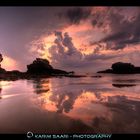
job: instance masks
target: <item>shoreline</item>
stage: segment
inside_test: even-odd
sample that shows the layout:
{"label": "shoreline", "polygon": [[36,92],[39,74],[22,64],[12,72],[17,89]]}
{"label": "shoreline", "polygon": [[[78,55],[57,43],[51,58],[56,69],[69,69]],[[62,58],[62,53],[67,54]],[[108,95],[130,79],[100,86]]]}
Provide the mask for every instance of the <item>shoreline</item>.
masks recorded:
{"label": "shoreline", "polygon": [[22,79],[28,80],[36,78],[55,78],[53,77],[57,78],[55,77],[61,77],[59,78],[64,77],[75,78],[88,77],[85,75],[67,75],[61,74],[63,75],[59,74],[58,75],[54,74],[50,75],[44,74],[37,74],[39,75],[35,74],[31,74],[25,73],[15,74],[11,73],[13,74],[6,73],[2,73],[4,74],[0,74],[0,82],[1,80],[8,81],[14,81]]}

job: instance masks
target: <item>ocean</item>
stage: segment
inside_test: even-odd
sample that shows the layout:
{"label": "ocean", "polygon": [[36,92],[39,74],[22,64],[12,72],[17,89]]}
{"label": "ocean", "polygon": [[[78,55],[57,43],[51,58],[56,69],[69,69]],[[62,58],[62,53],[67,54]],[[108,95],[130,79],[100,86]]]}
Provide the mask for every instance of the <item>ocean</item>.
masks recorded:
{"label": "ocean", "polygon": [[81,77],[77,78],[67,77],[63,77],[40,79],[25,80],[9,81],[0,81],[0,133],[10,133],[8,134],[17,133],[26,133],[30,131],[36,133],[58,134],[59,133],[63,134],[68,133],[140,133],[140,74],[128,75],[102,74],[94,74],[94,76]]}

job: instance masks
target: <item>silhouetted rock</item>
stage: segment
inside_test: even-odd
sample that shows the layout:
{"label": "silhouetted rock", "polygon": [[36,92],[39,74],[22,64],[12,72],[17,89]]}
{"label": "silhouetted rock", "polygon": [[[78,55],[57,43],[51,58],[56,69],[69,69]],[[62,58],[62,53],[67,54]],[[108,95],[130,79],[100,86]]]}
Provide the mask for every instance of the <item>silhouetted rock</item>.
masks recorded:
{"label": "silhouetted rock", "polygon": [[70,74],[66,75],[66,77],[74,78],[78,78],[87,77],[86,75],[68,75]]}
{"label": "silhouetted rock", "polygon": [[140,67],[135,67],[135,73],[140,73]]}
{"label": "silhouetted rock", "polygon": [[[0,63],[2,62],[3,61],[3,57],[1,53],[0,55]],[[1,68],[1,64],[0,64],[0,68]]]}
{"label": "silhouetted rock", "polygon": [[136,72],[134,71],[135,69],[134,65],[130,64],[132,63],[128,63],[116,62],[118,63],[114,63],[112,66],[113,73],[124,74],[124,73],[128,74],[131,73],[129,74]]}
{"label": "silhouetted rock", "polygon": [[25,72],[21,72],[17,70],[10,71],[6,71],[6,70],[0,67],[0,79],[3,80],[11,80],[26,79],[43,78],[49,78],[47,77],[57,76],[62,77],[60,76],[73,77],[83,77],[83,75],[74,75],[74,71],[68,72],[63,70],[57,69],[55,69],[52,67],[47,59],[37,58],[36,57],[36,61],[35,59],[32,64],[27,65],[27,71]]}
{"label": "silhouetted rock", "polygon": [[55,69],[53,69],[52,72],[53,75],[57,74],[55,75],[59,74],[63,74],[61,75],[65,74],[63,75],[68,74],[70,73],[63,70]]}
{"label": "silhouetted rock", "polygon": [[27,70],[28,68],[27,73],[34,74],[42,75],[46,74],[51,75],[63,75],[68,74],[70,73],[63,70],[55,69],[52,67],[47,59],[37,58],[36,57],[36,61],[35,59],[32,64],[28,65],[27,66]]}
{"label": "silhouetted rock", "polygon": [[6,71],[6,70],[0,67],[0,74],[3,73],[7,72]]}
{"label": "silhouetted rock", "polygon": [[118,62],[113,64],[112,65],[112,69],[108,69],[103,71],[96,72],[99,73],[107,73],[122,74],[136,74],[140,73],[140,67],[135,67],[133,64],[129,63]]}
{"label": "silhouetted rock", "polygon": [[54,68],[50,65],[48,60],[39,58],[36,58],[36,60],[34,60],[32,64],[28,65],[27,66],[27,70],[28,68],[27,73],[36,74],[51,74],[53,69]]}
{"label": "silhouetted rock", "polygon": [[21,72],[17,70],[14,70],[10,71],[6,71],[7,74],[18,75],[19,75],[23,72]]}
{"label": "silhouetted rock", "polygon": [[112,84],[112,86],[119,88],[128,87],[136,86],[136,84]]}
{"label": "silhouetted rock", "polygon": [[107,69],[107,70],[96,72],[99,73],[113,73],[113,70],[111,69]]}

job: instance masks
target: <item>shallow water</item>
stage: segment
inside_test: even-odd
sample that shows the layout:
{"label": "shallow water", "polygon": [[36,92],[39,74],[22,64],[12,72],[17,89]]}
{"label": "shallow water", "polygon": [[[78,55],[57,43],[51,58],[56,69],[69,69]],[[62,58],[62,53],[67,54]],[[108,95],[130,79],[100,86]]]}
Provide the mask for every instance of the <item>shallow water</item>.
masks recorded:
{"label": "shallow water", "polygon": [[31,80],[5,81],[0,81],[0,133],[26,133],[29,131],[41,133],[140,133],[140,75],[123,75],[103,74],[99,74],[103,76],[101,78],[97,77],[69,78],[64,77],[62,78],[37,79]]}

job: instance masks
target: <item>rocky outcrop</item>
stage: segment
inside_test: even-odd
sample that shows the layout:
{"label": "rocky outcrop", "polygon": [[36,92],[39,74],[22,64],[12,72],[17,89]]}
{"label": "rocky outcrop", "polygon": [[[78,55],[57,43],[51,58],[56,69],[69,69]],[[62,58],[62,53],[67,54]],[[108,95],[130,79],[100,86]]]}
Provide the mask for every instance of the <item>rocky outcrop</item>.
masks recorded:
{"label": "rocky outcrop", "polygon": [[108,70],[99,71],[96,73],[113,73],[113,70],[111,69],[106,69]]}
{"label": "rocky outcrop", "polygon": [[137,85],[135,84],[112,84],[112,86],[119,88],[128,87],[132,87]]}
{"label": "rocky outcrop", "polygon": [[126,63],[119,62],[112,64],[112,69],[114,73],[122,74],[126,74],[124,73],[128,74],[130,73],[130,74],[135,72],[135,66],[130,63]]}
{"label": "rocky outcrop", "polygon": [[47,59],[37,58],[36,57],[36,61],[35,59],[32,64],[28,65],[27,66],[27,73],[31,74],[42,75],[46,74],[49,75],[57,75],[62,74],[63,75],[64,74],[65,75],[70,73],[63,70],[55,69],[52,67]]}
{"label": "rocky outcrop", "polygon": [[48,60],[39,58],[35,58],[37,59],[33,61],[34,62],[28,65],[27,66],[27,73],[34,74],[51,74],[53,69],[54,68],[50,65]]}
{"label": "rocky outcrop", "polygon": [[113,69],[109,69],[102,71],[96,72],[99,73],[107,73],[122,74],[140,74],[140,67],[135,67],[133,64],[129,63],[118,62],[111,65],[113,66],[111,68]]}
{"label": "rocky outcrop", "polygon": [[0,67],[0,74],[3,73],[7,72],[6,71],[6,70]]}
{"label": "rocky outcrop", "polygon": [[35,59],[31,64],[27,65],[27,71],[25,72],[21,72],[17,70],[10,71],[6,71],[6,70],[0,67],[0,79],[5,80],[14,80],[23,79],[40,78],[45,78],[55,76],[62,76],[73,77],[78,75],[74,75],[74,74],[73,70],[72,72],[68,72],[63,70],[57,69],[55,69],[52,67],[47,59],[37,58],[36,57],[36,61]]}

